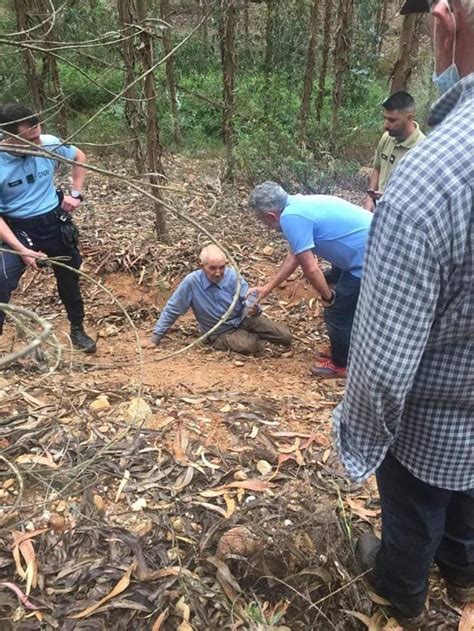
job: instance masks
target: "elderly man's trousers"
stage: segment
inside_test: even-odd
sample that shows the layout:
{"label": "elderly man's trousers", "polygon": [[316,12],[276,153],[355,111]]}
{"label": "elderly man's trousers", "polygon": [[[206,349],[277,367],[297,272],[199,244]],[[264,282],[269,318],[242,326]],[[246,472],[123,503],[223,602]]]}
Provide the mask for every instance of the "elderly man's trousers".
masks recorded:
{"label": "elderly man's trousers", "polygon": [[265,345],[266,341],[277,345],[288,346],[292,344],[292,336],[288,328],[282,324],[275,322],[263,315],[259,315],[245,318],[237,329],[225,332],[211,339],[210,343],[215,349],[225,351],[233,351],[245,355],[257,355],[261,353]]}
{"label": "elderly man's trousers", "polygon": [[[59,220],[51,212],[23,222],[16,222],[11,225],[12,230],[17,238],[28,248],[42,252],[50,257],[68,257],[63,263],[75,269],[79,269],[82,261],[80,254],[77,248],[65,245],[62,238]],[[79,275],[62,267],[53,265],[59,296],[66,309],[68,319],[72,325],[81,325],[84,319],[84,308],[79,285]],[[0,255],[0,302],[8,304],[12,293],[17,287],[20,279],[25,270],[25,265],[19,255],[3,251]],[[4,312],[0,312],[0,329],[2,328],[5,317]]]}
{"label": "elderly man's trousers", "polygon": [[474,490],[453,491],[432,486],[415,477],[389,452],[377,472],[377,481],[380,494],[382,513],[382,536],[381,547],[376,558],[375,570],[376,586],[382,595],[406,617],[417,616],[423,609],[428,590],[428,573],[434,560],[445,580],[453,585],[474,587]]}

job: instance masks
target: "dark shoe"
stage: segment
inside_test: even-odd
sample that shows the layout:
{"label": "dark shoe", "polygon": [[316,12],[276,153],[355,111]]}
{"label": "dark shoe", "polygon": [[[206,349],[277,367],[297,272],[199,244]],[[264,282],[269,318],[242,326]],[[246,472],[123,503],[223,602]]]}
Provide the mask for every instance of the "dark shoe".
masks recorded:
{"label": "dark shoe", "polygon": [[331,359],[331,347],[329,346],[323,346],[316,352],[316,356],[317,360],[324,359]]}
{"label": "dark shoe", "polygon": [[[357,563],[361,572],[367,572],[364,577],[371,591],[373,591],[384,598],[386,598],[377,585],[377,581],[374,572],[376,556],[380,547],[380,541],[376,536],[371,533],[364,533],[357,542],[355,554]],[[424,629],[427,621],[427,613],[425,609],[418,615],[408,618],[402,615],[396,608],[392,606],[391,613],[406,631],[417,631],[420,629]]]}
{"label": "dark shoe", "polygon": [[455,583],[446,579],[445,580],[448,594],[451,599],[460,603],[470,603],[474,602],[474,583]]}
{"label": "dark shoe", "polygon": [[86,334],[82,325],[71,325],[71,330],[70,335],[73,346],[87,353],[96,353],[96,343],[91,337]]}

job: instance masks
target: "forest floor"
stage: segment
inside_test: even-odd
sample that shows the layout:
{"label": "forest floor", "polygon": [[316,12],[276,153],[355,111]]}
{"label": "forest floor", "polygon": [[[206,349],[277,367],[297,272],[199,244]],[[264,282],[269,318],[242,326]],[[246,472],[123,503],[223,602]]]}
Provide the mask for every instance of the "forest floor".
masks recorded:
{"label": "forest floor", "polygon": [[[123,183],[92,175],[88,178],[87,199],[78,218],[85,262],[83,283],[89,330],[98,337],[98,355],[88,357],[70,350],[67,324],[49,273],[27,273],[15,297],[16,304],[27,306],[52,323],[59,344],[44,343],[42,357],[23,357],[0,371],[0,535],[3,545],[0,555],[0,613],[2,629],[118,630],[218,630],[399,629],[385,613],[376,595],[368,593],[353,561],[354,541],[363,530],[380,530],[380,509],[374,479],[363,485],[351,484],[337,462],[331,440],[331,412],[343,395],[343,381],[318,381],[309,376],[309,368],[324,337],[321,309],[313,291],[297,273],[264,304],[266,315],[286,322],[296,337],[291,351],[268,349],[261,358],[247,358],[196,346],[173,356],[197,337],[197,328],[190,314],[179,321],[157,350],[141,348],[149,336],[158,312],[181,278],[196,267],[197,254],[208,239],[188,223],[170,217],[170,241],[164,246],[153,237],[153,211],[147,199]],[[244,185],[223,186],[214,162],[177,159],[168,160],[167,168],[174,190],[165,195],[171,204],[205,226],[228,248],[251,284],[267,278],[286,252],[282,238],[259,225],[246,207],[247,189]],[[447,597],[435,570],[432,577],[429,629],[457,629],[461,612]],[[339,184],[338,193],[355,202],[361,199],[357,179]],[[24,342],[10,326],[1,343],[1,351],[21,348]],[[127,175],[128,165],[114,160],[114,170]]]}

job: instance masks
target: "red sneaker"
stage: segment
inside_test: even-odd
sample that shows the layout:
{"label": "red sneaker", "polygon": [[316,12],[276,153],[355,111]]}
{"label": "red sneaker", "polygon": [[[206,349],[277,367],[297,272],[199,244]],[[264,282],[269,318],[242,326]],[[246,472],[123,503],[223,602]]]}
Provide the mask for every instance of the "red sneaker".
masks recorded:
{"label": "red sneaker", "polygon": [[345,367],[341,367],[336,365],[331,359],[322,359],[314,366],[309,370],[313,376],[325,379],[338,378],[342,379],[347,377],[347,371]]}

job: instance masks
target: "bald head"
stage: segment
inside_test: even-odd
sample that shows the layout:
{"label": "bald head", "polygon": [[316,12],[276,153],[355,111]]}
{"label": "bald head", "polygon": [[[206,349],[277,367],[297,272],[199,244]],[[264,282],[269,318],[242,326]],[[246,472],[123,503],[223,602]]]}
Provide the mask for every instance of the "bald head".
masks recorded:
{"label": "bald head", "polygon": [[209,263],[210,261],[221,262],[226,263],[226,259],[225,255],[219,247],[213,244],[212,244],[203,248],[200,254],[199,259],[201,264]]}
{"label": "bald head", "polygon": [[225,255],[220,248],[215,245],[211,245],[204,247],[200,254],[200,264],[209,281],[213,283],[219,283],[222,279],[225,273],[226,263],[227,263]]}

